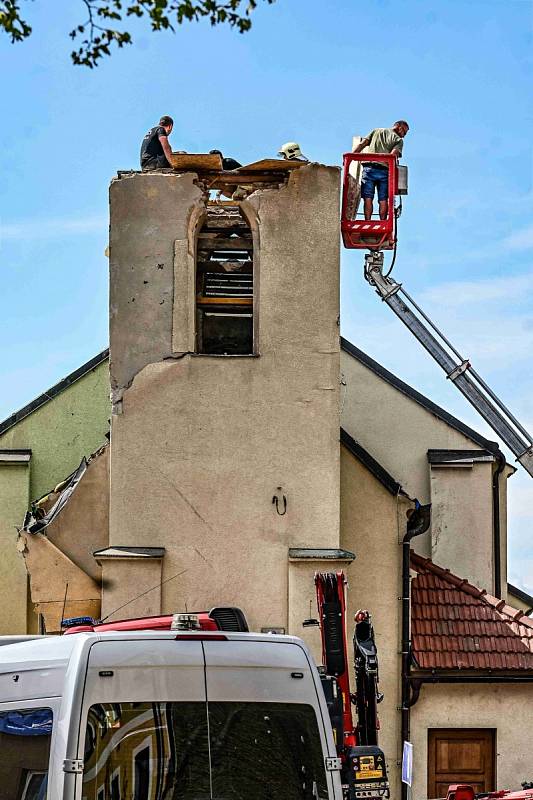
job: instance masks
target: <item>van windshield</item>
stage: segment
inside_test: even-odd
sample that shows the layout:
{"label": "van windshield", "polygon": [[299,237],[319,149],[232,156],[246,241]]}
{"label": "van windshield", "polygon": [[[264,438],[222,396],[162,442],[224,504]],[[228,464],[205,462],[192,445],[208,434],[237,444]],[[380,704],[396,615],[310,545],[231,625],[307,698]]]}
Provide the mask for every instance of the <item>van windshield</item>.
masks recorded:
{"label": "van windshield", "polygon": [[34,708],[0,712],[0,778],[1,796],[3,800],[45,800],[47,793],[47,782],[50,745],[52,730],[52,710],[48,708]]}
{"label": "van windshield", "polygon": [[315,711],[311,706],[301,704],[216,702],[158,702],[141,703],[100,704],[91,707],[87,722],[83,795],[88,800],[150,800],[161,797],[170,800],[318,800],[327,800],[328,794],[321,744]]}

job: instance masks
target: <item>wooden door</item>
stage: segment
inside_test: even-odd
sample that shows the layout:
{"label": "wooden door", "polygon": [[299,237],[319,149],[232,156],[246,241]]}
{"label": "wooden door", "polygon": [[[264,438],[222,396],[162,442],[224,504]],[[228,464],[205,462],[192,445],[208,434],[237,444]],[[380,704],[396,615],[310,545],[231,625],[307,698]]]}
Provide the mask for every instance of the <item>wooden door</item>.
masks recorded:
{"label": "wooden door", "polygon": [[490,729],[429,729],[428,734],[428,798],[445,798],[450,783],[467,783],[473,785],[475,793],[495,790],[495,731]]}

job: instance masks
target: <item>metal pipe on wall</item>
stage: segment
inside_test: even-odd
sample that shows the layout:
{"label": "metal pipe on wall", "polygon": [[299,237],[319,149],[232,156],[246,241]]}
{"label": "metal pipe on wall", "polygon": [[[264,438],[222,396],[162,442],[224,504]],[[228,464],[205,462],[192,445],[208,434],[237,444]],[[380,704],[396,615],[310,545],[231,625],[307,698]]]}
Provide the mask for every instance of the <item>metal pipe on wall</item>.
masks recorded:
{"label": "metal pipe on wall", "polygon": [[[404,741],[409,741],[410,735],[410,692],[411,688],[409,679],[411,650],[410,629],[410,554],[411,550],[410,543],[413,538],[424,533],[428,530],[431,519],[431,504],[421,505],[416,501],[416,506],[408,520],[406,533],[402,541],[402,632],[401,655],[401,731],[402,751]],[[407,785],[402,782],[401,787],[401,794],[402,800],[407,800]]]}
{"label": "metal pipe on wall", "polygon": [[505,458],[501,452],[495,455],[498,465],[493,475],[492,489],[493,501],[493,537],[494,559],[494,593],[497,598],[502,598],[501,567],[501,538],[500,515],[500,477],[504,469],[506,462]]}

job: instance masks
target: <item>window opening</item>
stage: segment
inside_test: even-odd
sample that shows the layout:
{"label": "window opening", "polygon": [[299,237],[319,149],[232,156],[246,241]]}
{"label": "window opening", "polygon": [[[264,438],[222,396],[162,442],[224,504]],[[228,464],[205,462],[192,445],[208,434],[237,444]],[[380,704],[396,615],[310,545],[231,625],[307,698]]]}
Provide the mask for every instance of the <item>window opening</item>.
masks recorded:
{"label": "window opening", "polygon": [[253,355],[254,342],[253,326],[254,302],[253,245],[251,229],[241,213],[238,205],[216,205],[208,206],[206,219],[198,237],[197,248],[196,293],[196,326],[197,352],[216,355]]}

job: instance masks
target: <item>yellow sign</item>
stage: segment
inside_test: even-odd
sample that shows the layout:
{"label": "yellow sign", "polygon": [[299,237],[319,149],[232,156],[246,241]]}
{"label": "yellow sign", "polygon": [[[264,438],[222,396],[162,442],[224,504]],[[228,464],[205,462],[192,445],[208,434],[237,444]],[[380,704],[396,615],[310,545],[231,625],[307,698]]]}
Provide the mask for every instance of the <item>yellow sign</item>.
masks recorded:
{"label": "yellow sign", "polygon": [[362,780],[369,779],[382,778],[383,774],[381,770],[365,770],[363,771],[356,771],[355,776],[356,780]]}

